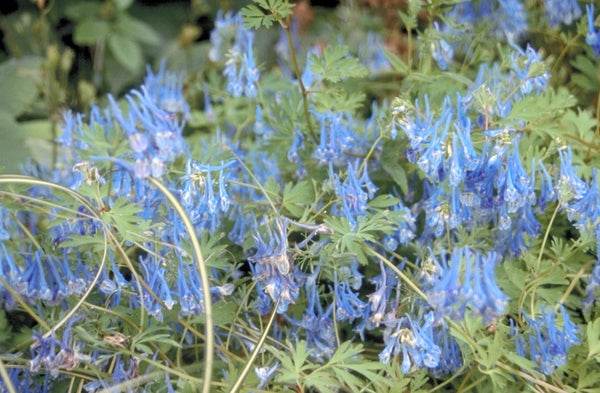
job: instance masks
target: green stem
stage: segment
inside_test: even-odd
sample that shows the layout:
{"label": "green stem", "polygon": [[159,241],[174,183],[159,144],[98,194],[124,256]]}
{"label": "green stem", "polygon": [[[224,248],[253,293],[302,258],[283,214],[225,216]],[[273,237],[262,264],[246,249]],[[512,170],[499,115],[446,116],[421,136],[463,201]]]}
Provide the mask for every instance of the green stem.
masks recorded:
{"label": "green stem", "polygon": [[268,335],[270,329],[274,321],[277,314],[277,309],[281,298],[278,298],[270,317],[268,323],[259,339],[254,348],[249,358],[246,362],[245,366],[238,377],[236,381],[228,393],[236,393],[240,388],[245,378],[249,372],[256,358],[260,352],[265,341]]}
{"label": "green stem", "polygon": [[293,39],[291,29],[291,25],[289,16],[288,16],[284,27],[286,34],[292,62],[294,69],[295,74],[299,84],[302,95],[303,101],[303,106],[304,114],[309,132],[313,139],[317,140],[310,118],[308,98],[308,91],[304,85],[302,79],[296,55],[293,44]]}
{"label": "green stem", "polygon": [[206,320],[205,325],[205,341],[206,349],[204,355],[205,360],[204,364],[203,393],[210,393],[211,386],[215,339],[214,336],[213,317],[209,278],[196,232],[183,207],[173,193],[163,184],[158,180],[154,178],[149,178],[150,183],[159,189],[173,206],[180,217],[189,235],[190,240],[195,255],[195,259],[202,285],[202,291],[204,299],[205,316]]}

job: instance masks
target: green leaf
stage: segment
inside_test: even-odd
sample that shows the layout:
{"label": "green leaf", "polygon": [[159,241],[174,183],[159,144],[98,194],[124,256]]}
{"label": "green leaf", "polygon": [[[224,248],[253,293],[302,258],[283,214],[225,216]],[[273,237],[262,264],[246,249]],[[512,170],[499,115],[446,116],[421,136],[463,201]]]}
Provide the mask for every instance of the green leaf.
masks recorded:
{"label": "green leaf", "polygon": [[523,370],[535,377],[538,378],[544,379],[544,376],[538,370],[539,366],[536,362],[522,357],[513,352],[508,352],[508,351],[503,354],[505,358],[506,358]]}
{"label": "green leaf", "polygon": [[240,11],[244,19],[244,24],[246,28],[253,29],[257,29],[263,26],[267,28],[271,27],[276,20],[272,15],[267,15],[258,7],[254,5],[248,5]]}
{"label": "green leaf", "polygon": [[401,58],[394,53],[390,51],[384,47],[382,47],[384,54],[392,66],[392,68],[396,71],[401,75],[407,75],[409,71],[409,67],[404,62]]}
{"label": "green leaf", "polygon": [[379,195],[377,196],[372,200],[368,202],[369,207],[374,208],[385,208],[398,205],[398,204],[401,200],[388,194],[383,194],[385,195]]}
{"label": "green leaf", "polygon": [[138,19],[133,18],[126,14],[121,14],[115,23],[114,28],[114,32],[118,35],[129,38],[140,43],[151,45],[159,45],[161,42],[161,37],[156,31],[156,30],[146,23]]}
{"label": "green leaf", "polygon": [[311,69],[315,74],[323,79],[336,83],[346,78],[355,78],[366,77],[368,74],[368,69],[359,63],[358,59],[350,55],[347,46],[333,45],[329,45],[324,50],[322,56],[315,53],[311,54]]}
{"label": "green leaf", "polygon": [[73,38],[74,42],[79,45],[95,45],[98,41],[106,39],[109,35],[110,31],[110,25],[106,21],[97,19],[85,19],[75,27]]}
{"label": "green leaf", "polygon": [[0,85],[5,93],[0,95],[0,111],[5,117],[11,121],[16,117],[26,112],[31,107],[38,97],[39,93],[37,83],[41,82],[41,76],[40,72],[41,66],[41,58],[33,57],[25,57],[20,59],[12,59],[0,64]]}
{"label": "green leaf", "polygon": [[587,325],[586,330],[589,350],[588,355],[588,359],[600,355],[600,318],[598,318]]}
{"label": "green leaf", "polygon": [[66,16],[71,19],[76,20],[89,19],[87,18],[93,19],[97,16],[102,6],[100,2],[84,1],[78,1],[70,4],[66,7],[64,11]]}
{"label": "green leaf", "polygon": [[142,69],[143,65],[143,58],[141,49],[138,43],[125,36],[115,34],[108,37],[108,46],[118,63],[133,73],[134,73]]}
{"label": "green leaf", "polygon": [[114,3],[116,7],[119,11],[123,11],[130,7],[133,4],[134,0],[113,0]]}
{"label": "green leaf", "polygon": [[552,118],[560,111],[573,106],[577,104],[577,99],[566,88],[560,88],[557,90],[549,89],[545,92],[534,96],[527,96],[515,102],[507,119],[530,121],[534,122],[544,118]]}
{"label": "green leaf", "polygon": [[401,147],[399,141],[386,141],[382,151],[381,164],[384,171],[391,176],[392,180],[399,186],[402,193],[406,195],[409,191],[408,182],[405,169],[401,166],[399,162],[401,158],[403,149]]}
{"label": "green leaf", "polygon": [[[221,300],[213,304],[213,324],[216,326],[224,326],[230,324],[235,319],[238,307],[235,302],[227,303]],[[193,319],[193,323],[201,323],[203,324],[206,320],[204,313],[198,317]]]}
{"label": "green leaf", "polygon": [[141,219],[138,215],[142,210],[140,206],[134,203],[129,202],[125,196],[114,201],[110,210],[104,213],[102,218],[105,223],[112,225],[116,228],[124,239],[134,242],[139,240],[141,235],[150,229],[150,221]]}
{"label": "green leaf", "polygon": [[252,28],[256,29],[262,26],[269,28],[275,21],[283,23],[288,16],[290,16],[295,5],[286,1],[278,0],[253,0],[259,6],[253,5],[248,5],[240,11],[244,18],[244,23],[247,28]]}
{"label": "green leaf", "polygon": [[334,111],[335,112],[353,112],[362,106],[367,96],[363,92],[353,93],[349,93],[343,89],[333,87],[323,91],[322,90],[311,92],[310,96],[314,106],[318,112]]}
{"label": "green leaf", "polygon": [[307,180],[304,180],[293,186],[289,182],[286,186],[283,192],[282,206],[296,217],[302,217],[308,205],[314,202],[315,194],[314,185]]}

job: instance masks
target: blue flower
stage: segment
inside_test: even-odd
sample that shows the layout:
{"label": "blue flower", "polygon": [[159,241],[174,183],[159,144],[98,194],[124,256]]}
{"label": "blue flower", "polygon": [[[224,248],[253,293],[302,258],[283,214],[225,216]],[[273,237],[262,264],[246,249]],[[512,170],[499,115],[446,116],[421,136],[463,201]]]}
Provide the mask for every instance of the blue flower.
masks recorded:
{"label": "blue flower", "polygon": [[[454,48],[444,39],[438,36],[431,44],[431,51],[433,59],[435,60],[441,70],[447,70],[448,66],[448,62],[452,61],[454,54]],[[439,35],[440,29],[438,23],[434,21],[434,27]]]}
{"label": "blue flower", "polygon": [[63,333],[61,342],[52,334],[46,337],[33,330],[34,341],[31,347],[31,353],[32,359],[27,362],[30,371],[37,372],[43,367],[45,371],[49,371],[51,378],[57,378],[61,369],[64,370],[71,370],[75,368],[83,361],[91,361],[90,357],[80,353],[79,346],[74,343],[71,332],[73,324],[79,321],[81,317],[73,317],[67,323]]}
{"label": "blue flower", "polygon": [[285,313],[290,304],[294,304],[299,295],[299,284],[297,274],[291,263],[291,257],[288,253],[287,226],[282,221],[278,220],[275,223],[275,232],[271,228],[267,228],[268,243],[265,243],[264,239],[257,231],[254,235],[256,252],[247,258],[252,264],[253,279],[260,282],[265,293],[267,293],[273,301],[279,300],[278,313]]}
{"label": "blue flower", "polygon": [[255,372],[260,381],[259,386],[258,384],[257,389],[264,389],[269,381],[273,376],[279,367],[279,362],[275,362],[271,367],[267,366],[261,367],[255,367]]}
{"label": "blue flower", "polygon": [[154,74],[149,66],[147,66],[147,74],[144,80],[143,88],[160,109],[172,113],[180,114],[184,117],[189,116],[190,110],[189,105],[183,95],[183,73],[177,73],[166,71],[166,62],[163,58],[158,72]]}
{"label": "blue flower", "polygon": [[402,351],[403,358],[401,369],[404,374],[409,374],[413,364],[417,367],[422,368],[436,368],[439,364],[441,353],[441,348],[433,341],[433,330],[432,328],[434,320],[433,313],[428,313],[420,326],[408,316],[400,318],[394,330],[387,339],[387,343],[383,351],[380,353],[379,358],[382,363],[388,364],[392,356],[399,355]]}
{"label": "blue flower", "polygon": [[391,70],[391,65],[382,48],[384,43],[382,38],[379,34],[369,31],[367,35],[366,41],[361,43],[358,49],[358,57],[361,63],[367,67],[371,73],[375,74]]}
{"label": "blue flower", "polygon": [[586,292],[586,296],[582,303],[583,303],[584,309],[589,312],[591,307],[600,297],[600,258],[595,264],[591,272],[587,278]]}
{"label": "blue flower", "polygon": [[[257,83],[261,73],[255,65],[253,49],[254,34],[251,30],[245,29],[241,14],[232,15],[229,11],[224,17],[220,10],[214,23],[215,27],[211,33],[211,39],[212,46],[209,52],[209,58],[213,61],[222,61],[225,57],[225,67],[222,74],[227,78],[227,90],[231,93],[233,97],[240,97],[244,94],[248,97],[255,97],[257,94]],[[224,56],[225,49],[230,43],[233,39],[233,44]]]}
{"label": "blue flower", "polygon": [[349,282],[349,277],[346,276],[342,282],[340,282],[337,272],[334,275],[334,289],[336,310],[336,317],[338,321],[343,321],[347,320],[351,322],[356,319],[361,318],[364,314],[364,310],[368,305],[359,298],[357,293],[353,291]]}
{"label": "blue flower", "polygon": [[593,52],[596,57],[600,56],[600,31],[596,30],[594,20],[594,2],[586,5],[587,16],[588,24],[588,32],[586,36],[586,42],[591,48]]}
{"label": "blue flower", "polygon": [[[522,312],[525,319],[529,325],[531,332],[529,336],[529,347],[530,359],[538,363],[540,371],[546,375],[550,375],[554,372],[556,368],[565,364],[567,357],[567,351],[573,345],[579,344],[578,333],[578,329],[575,325],[571,323],[568,313],[564,307],[560,305],[563,322],[563,328],[559,329],[556,325],[555,319],[556,314],[553,308],[542,307],[541,315],[532,320],[523,310]],[[525,341],[519,341],[519,352],[525,353]]]}
{"label": "blue flower", "polygon": [[333,173],[333,169],[330,165],[329,175],[335,189],[336,194],[340,200],[338,207],[339,207],[345,218],[349,221],[352,228],[355,229],[358,224],[358,218],[366,215],[368,204],[368,200],[373,197],[377,187],[371,181],[368,175],[366,165],[363,169],[363,173],[359,178],[357,173],[358,165],[349,164],[346,177],[343,182],[340,182],[338,175]]}
{"label": "blue flower", "polygon": [[471,313],[482,317],[484,323],[490,323],[503,313],[509,299],[502,292],[495,282],[494,269],[499,258],[497,254],[492,252],[484,256],[466,247],[454,249],[448,262],[442,259],[441,270],[438,274],[438,280],[433,285],[429,293],[429,302],[439,316],[446,316],[456,320],[462,320],[468,308]]}
{"label": "blue flower", "polygon": [[562,23],[568,25],[569,25],[574,21],[580,18],[582,12],[577,1],[575,0],[545,0],[545,10],[551,27],[555,27]]}

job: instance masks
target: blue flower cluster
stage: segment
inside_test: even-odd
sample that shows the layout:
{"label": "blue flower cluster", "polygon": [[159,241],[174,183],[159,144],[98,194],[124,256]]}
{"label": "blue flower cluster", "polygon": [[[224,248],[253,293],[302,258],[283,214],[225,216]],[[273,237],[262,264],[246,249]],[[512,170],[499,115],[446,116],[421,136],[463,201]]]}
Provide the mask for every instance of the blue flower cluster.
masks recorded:
{"label": "blue flower cluster", "polygon": [[[314,136],[297,124],[278,127],[276,109],[257,102],[260,74],[254,62],[253,33],[244,28],[240,15],[219,13],[211,37],[210,60],[221,63],[229,97],[253,103],[244,126],[237,129],[227,122],[193,154],[182,133],[191,111],[183,95],[182,75],[166,71],[164,62],[155,74],[150,69],[142,87],[129,93],[121,103],[110,96],[107,108],[93,107],[87,121],[83,115],[67,113],[60,141],[65,153],[59,166],[52,171],[30,166],[28,172],[94,197],[107,215],[129,203],[134,206],[128,224],[142,233],[122,234],[128,257],[108,248],[102,265],[94,260],[93,248],[76,248],[80,237],[99,237],[105,229],[121,229],[110,220],[100,221],[83,205],[69,215],[53,205],[46,212],[56,222],[46,231],[61,254],[60,258],[30,244],[11,254],[7,247],[12,238],[26,231],[18,223],[27,223],[27,236],[38,236],[41,218],[35,214],[19,210],[12,221],[8,209],[0,207],[0,306],[13,311],[20,300],[37,307],[56,306],[66,312],[70,301],[94,286],[90,304],[144,311],[156,322],[170,320],[166,315],[195,319],[205,313],[205,300],[218,301],[239,295],[250,300],[249,322],[275,311],[286,324],[285,335],[274,326],[276,339],[306,340],[312,360],[325,363],[335,352],[339,325],[366,341],[366,334],[383,339],[379,360],[387,364],[400,355],[403,374],[422,367],[438,378],[463,367],[461,347],[450,333],[447,322],[473,317],[491,325],[504,318],[509,299],[495,280],[498,266],[525,253],[540,233],[539,215],[554,204],[580,232],[594,234],[600,250],[600,193],[595,169],[590,180],[578,175],[570,147],[558,148],[558,165],[553,167],[537,159],[525,163],[521,153],[526,121],[512,112],[524,100],[547,92],[550,76],[537,50],[512,43],[503,63],[483,64],[466,90],[444,98],[437,108],[428,95],[372,104],[370,118],[361,121],[348,111],[319,110],[315,104],[306,111],[316,126]],[[88,350],[73,341],[72,329],[81,319],[78,315],[67,322],[62,338],[35,333],[27,374],[11,375],[28,389],[42,388],[29,380],[31,373],[48,369],[47,382],[83,362],[93,363],[104,378],[84,385],[88,393],[138,376],[138,357],[110,356],[108,351]],[[579,342],[576,329],[562,305],[562,329],[557,326],[555,311],[543,307],[539,318],[523,314],[529,336],[513,328],[519,355],[535,361],[546,376],[565,363],[568,349]],[[222,240],[242,262],[210,265],[211,299],[204,299],[201,277],[195,264],[189,264],[189,237],[179,216],[167,206],[166,197],[150,185],[149,178],[158,178],[176,194],[190,221],[203,239]],[[488,23],[494,37],[515,41],[526,33],[526,18],[519,0],[482,1],[460,3],[446,16],[464,27],[475,21]],[[417,185],[404,194],[379,179],[387,174],[383,140],[406,148],[400,155],[406,160]],[[291,179],[320,189],[308,212],[301,216],[285,206]],[[431,52],[440,69],[449,69],[455,50],[447,26],[436,25]],[[550,24],[570,23],[581,15],[576,3],[545,2]],[[362,60],[374,73],[390,69],[381,49],[361,47]],[[600,285],[600,259],[587,282],[585,307],[595,302]],[[404,276],[410,276],[408,264],[423,293],[423,300],[405,299]],[[378,257],[368,264],[348,246],[364,230],[364,245]],[[318,223],[326,214],[350,228],[337,245],[333,229]],[[256,367],[260,390],[265,388],[280,365]],[[311,48],[302,81],[306,87],[317,90],[321,84],[310,68]],[[596,52],[597,39],[590,5],[588,42]],[[48,191],[36,185],[29,190],[31,198],[53,198]],[[361,226],[379,212],[384,230]],[[211,99],[205,87],[205,117],[215,120]],[[242,333],[238,339],[247,350],[256,344]],[[273,154],[273,144],[284,145],[283,159]],[[417,257],[415,264],[402,258],[404,248]],[[239,142],[239,134],[247,132],[250,147]],[[382,41],[379,36],[369,35],[369,44]],[[115,335],[110,344],[119,347],[121,337]],[[236,331],[217,332],[217,340]],[[182,327],[173,322],[171,328],[180,333]],[[231,281],[253,284],[236,287]],[[309,167],[316,177],[306,179]]]}
{"label": "blue flower cluster", "polygon": [[516,327],[512,326],[512,331],[513,335],[517,335],[516,344],[517,353],[523,357],[527,357],[527,347],[529,351],[530,358],[539,364],[539,368],[542,373],[549,375],[553,373],[557,367],[564,365],[567,359],[567,350],[573,345],[580,344],[577,335],[579,329],[571,322],[567,313],[563,306],[560,305],[561,313],[563,321],[563,325],[562,329],[557,328],[555,320],[556,316],[555,310],[546,308],[542,309],[540,316],[533,319],[522,312],[532,332],[529,336],[529,342],[526,343],[525,338],[517,332]]}
{"label": "blue flower cluster", "polygon": [[[215,28],[212,32],[210,38],[212,46],[209,55],[210,60],[216,62],[225,60],[225,67],[222,74],[227,77],[227,90],[235,97],[240,97],[244,95],[248,97],[255,97],[258,91],[256,84],[260,76],[260,72],[255,64],[253,44],[254,40],[254,33],[244,27],[241,14],[233,15],[230,11],[223,15],[222,11],[219,11],[215,23]],[[233,45],[230,44],[233,38]]]}

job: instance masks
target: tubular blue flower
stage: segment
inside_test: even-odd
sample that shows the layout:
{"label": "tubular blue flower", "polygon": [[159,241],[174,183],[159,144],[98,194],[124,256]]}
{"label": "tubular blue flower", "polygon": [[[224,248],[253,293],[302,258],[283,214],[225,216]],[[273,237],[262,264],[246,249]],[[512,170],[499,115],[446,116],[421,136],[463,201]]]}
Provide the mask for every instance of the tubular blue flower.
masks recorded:
{"label": "tubular blue flower", "polygon": [[31,359],[27,363],[30,371],[35,372],[39,371],[42,366],[48,372],[53,379],[58,377],[60,370],[72,370],[78,366],[81,361],[91,361],[89,356],[81,354],[77,345],[74,345],[73,338],[71,332],[73,324],[79,321],[80,317],[73,317],[68,321],[63,334],[62,341],[60,341],[52,334],[47,338],[33,330],[34,341],[31,347]]}
{"label": "tubular blue flower", "polygon": [[[556,368],[565,364],[567,357],[567,351],[573,345],[579,344],[579,339],[577,338],[578,328],[572,324],[566,311],[561,304],[561,310],[563,321],[563,328],[559,329],[556,325],[555,320],[555,312],[553,308],[542,307],[541,315],[532,320],[523,310],[523,315],[529,326],[531,333],[529,336],[529,351],[531,360],[535,361],[539,366],[539,370],[546,375],[552,374]],[[524,345],[523,341],[520,345]],[[523,348],[521,351],[525,352]]]}
{"label": "tubular blue flower", "polygon": [[[361,134],[356,130],[357,122],[349,112],[333,112],[329,111],[325,113],[319,113],[313,112],[315,116],[321,123],[319,146],[315,151],[313,155],[318,161],[319,165],[328,165],[332,164],[337,167],[345,167],[348,161],[351,161],[353,157],[364,156],[372,144],[366,140],[366,134]],[[364,124],[361,124],[357,126],[364,129]]]}
{"label": "tubular blue flower", "polygon": [[331,316],[333,311],[333,304],[331,304],[324,310],[321,304],[320,293],[316,281],[319,271],[318,269],[313,273],[305,276],[304,288],[306,293],[307,305],[300,321],[286,315],[286,319],[293,325],[299,328],[304,332],[307,343],[307,347],[311,350],[310,357],[318,362],[324,362],[334,354],[336,344],[334,323]]}
{"label": "tubular blue flower", "polygon": [[555,27],[562,23],[568,25],[581,17],[582,12],[577,1],[575,0],[545,0],[545,10],[551,27]]}
{"label": "tubular blue flower", "polygon": [[223,74],[227,79],[227,90],[231,93],[233,97],[240,97],[244,94],[248,97],[255,97],[257,94],[257,82],[260,76],[260,72],[255,65],[253,49],[254,33],[244,27],[244,25],[241,14],[232,15],[229,11],[223,18],[223,13],[219,13],[215,22],[215,27],[211,34],[211,40],[212,46],[209,52],[209,58],[213,61],[221,61],[223,58],[224,44],[228,45],[233,38],[233,45],[226,54],[225,68],[223,70]]}
{"label": "tubular blue flower", "polygon": [[494,269],[499,257],[493,252],[484,256],[465,247],[454,249],[448,262],[443,261],[437,282],[435,282],[429,293],[429,302],[436,312],[437,316],[446,316],[456,320],[462,320],[468,308],[473,315],[481,316],[485,324],[489,323],[503,313],[509,299],[501,291],[495,282]]}
{"label": "tubular blue flower", "polygon": [[368,175],[366,165],[363,169],[363,173],[359,178],[356,172],[358,169],[358,163],[355,165],[349,164],[347,168],[347,175],[343,182],[340,182],[338,175],[333,172],[333,167],[329,166],[329,176],[334,187],[336,194],[340,200],[338,206],[344,216],[349,222],[352,228],[356,229],[358,222],[358,218],[366,215],[368,204],[368,200],[373,197],[377,187],[371,181]]}
{"label": "tubular blue flower", "polygon": [[597,169],[593,167],[592,174],[592,180],[586,193],[581,198],[570,203],[567,209],[569,218],[576,221],[575,226],[582,232],[594,233],[599,227],[598,220],[600,217],[600,193],[597,173]]}
{"label": "tubular blue flower", "polygon": [[171,309],[176,302],[172,298],[170,289],[164,276],[166,271],[162,268],[154,255],[149,254],[144,258],[140,257],[139,262],[145,281],[152,292],[154,296],[145,288],[143,288],[141,302],[148,313],[154,317],[159,322],[163,321],[162,307],[155,297],[162,299],[167,308]]}
{"label": "tubular blue flower", "polygon": [[148,94],[152,101],[162,110],[172,113],[180,114],[184,117],[189,116],[190,109],[189,105],[183,95],[183,73],[177,73],[166,71],[166,60],[163,59],[157,73],[153,73],[151,68],[147,65],[147,74],[144,80],[143,88]]}
{"label": "tubular blue flower", "polygon": [[231,198],[227,189],[227,185],[230,175],[230,170],[235,161],[222,162],[218,165],[205,165],[193,160],[189,160],[186,164],[185,175],[180,178],[184,183],[183,187],[179,191],[182,200],[182,204],[188,213],[191,220],[195,225],[204,228],[214,228],[220,216],[217,211],[225,213],[229,210],[231,203]]}
{"label": "tubular blue flower", "polygon": [[594,15],[594,2],[586,5],[587,16],[588,26],[588,32],[586,36],[586,42],[591,48],[593,52],[596,57],[600,56],[600,31],[595,28]]}
{"label": "tubular blue flower", "polygon": [[450,333],[445,322],[443,322],[440,326],[434,330],[434,341],[441,349],[441,357],[437,366],[429,369],[436,378],[440,378],[445,375],[455,373],[462,367],[463,363],[461,351],[459,346],[455,338]]}
{"label": "tubular blue flower", "polygon": [[420,326],[408,316],[399,319],[396,327],[394,331],[387,340],[386,346],[379,356],[380,362],[388,364],[392,356],[396,356],[402,352],[403,358],[401,369],[404,374],[409,373],[412,365],[422,368],[436,368],[439,364],[441,353],[440,347],[434,343],[432,326],[434,321],[433,313],[428,313]]}
{"label": "tubular blue flower", "polygon": [[259,386],[258,384],[257,389],[264,389],[269,381],[273,376],[279,367],[279,362],[275,362],[271,367],[267,366],[261,367],[255,367],[255,372],[260,381]]}
{"label": "tubular blue flower", "polygon": [[445,39],[441,38],[442,34],[440,33],[440,29],[438,23],[434,21],[434,28],[437,33],[439,37],[432,41],[430,48],[433,59],[441,70],[447,70],[449,61],[452,61],[454,54],[454,49]]}
{"label": "tubular blue flower", "polygon": [[358,49],[358,57],[362,64],[366,66],[369,71],[373,74],[389,71],[391,67],[390,63],[385,54],[382,48],[384,43],[382,38],[379,34],[369,31],[365,42],[361,43]]}
{"label": "tubular blue flower", "polygon": [[181,307],[178,316],[182,317],[190,315],[197,316],[204,313],[204,308],[203,297],[199,298],[197,296],[197,292],[192,290],[188,284],[187,273],[188,269],[186,268],[182,258],[178,255],[178,273],[176,287],[176,293]]}
{"label": "tubular blue flower", "polygon": [[297,165],[296,175],[299,179],[303,179],[307,174],[306,170],[303,165],[298,150],[304,150],[304,137],[301,132],[296,129],[294,133],[294,137],[292,145],[288,151],[287,156],[288,160],[293,163]]}
{"label": "tubular blue flower", "polygon": [[[528,26],[527,25],[527,16],[522,3],[518,0],[497,0],[498,8],[489,11],[491,12],[485,12],[488,21],[492,23],[492,33],[496,35],[499,38],[506,38],[507,41],[514,42],[526,35]],[[487,1],[488,5],[491,2]]]}
{"label": "tubular blue flower", "polygon": [[567,213],[569,220],[574,220],[581,214],[586,214],[586,212],[576,210],[574,207],[576,202],[581,200],[588,192],[588,186],[576,173],[576,167],[573,167],[572,160],[572,152],[570,146],[565,149],[559,149],[560,165],[560,176],[556,186],[557,186],[558,199],[562,204]]}
{"label": "tubular blue flower", "polygon": [[595,264],[591,272],[587,278],[586,292],[586,296],[582,302],[584,309],[589,312],[592,306],[600,297],[600,258]]}
{"label": "tubular blue flower", "polygon": [[337,272],[335,273],[334,282],[335,306],[336,318],[339,321],[345,321],[347,320],[351,322],[363,316],[364,310],[367,306],[367,304],[359,299],[358,295],[352,289],[347,277],[341,282],[339,282],[339,278]]}
{"label": "tubular blue flower", "polygon": [[369,280],[376,287],[375,291],[367,296],[368,300],[368,307],[365,311],[364,321],[354,330],[358,331],[363,339],[364,333],[364,329],[372,329],[380,326],[386,314],[386,309],[391,302],[389,302],[393,288],[397,285],[396,280],[393,274],[388,277],[386,270],[381,261],[379,265],[381,273],[380,275]]}
{"label": "tubular blue flower", "polygon": [[[430,181],[436,183],[445,177],[444,169],[443,162],[444,164],[445,153],[444,149],[452,116],[452,112],[449,104],[444,104],[444,111],[433,127],[433,132],[431,135],[431,139],[428,140],[428,146],[423,149],[416,162],[419,167],[425,174]],[[441,128],[441,133],[436,132]]]}
{"label": "tubular blue flower", "polygon": [[399,244],[405,246],[416,236],[416,220],[409,208],[407,207],[400,201],[398,204],[393,206],[391,211],[402,212],[404,216],[397,222],[392,223],[396,228],[394,232],[385,236],[383,242],[385,248],[389,251],[395,251]]}
{"label": "tubular blue flower", "polygon": [[536,95],[546,90],[551,75],[546,70],[540,54],[528,44],[525,51],[515,44],[511,42],[511,46],[516,50],[511,54],[512,70],[520,80],[519,85],[520,90],[523,95],[527,95],[534,91]]}
{"label": "tubular blue flower", "polygon": [[294,304],[299,295],[299,284],[296,271],[292,265],[288,251],[287,227],[282,221],[278,220],[275,223],[275,232],[270,228],[267,229],[267,234],[269,238],[269,244],[265,243],[263,237],[257,232],[254,236],[256,252],[252,255],[247,257],[252,264],[253,279],[261,282],[263,288],[273,301],[279,300],[278,313],[285,313],[290,304]]}
{"label": "tubular blue flower", "polygon": [[537,202],[537,206],[540,212],[544,212],[548,203],[556,201],[557,196],[555,191],[551,177],[544,165],[540,161],[540,166],[542,174],[541,184],[540,187],[540,191]]}

